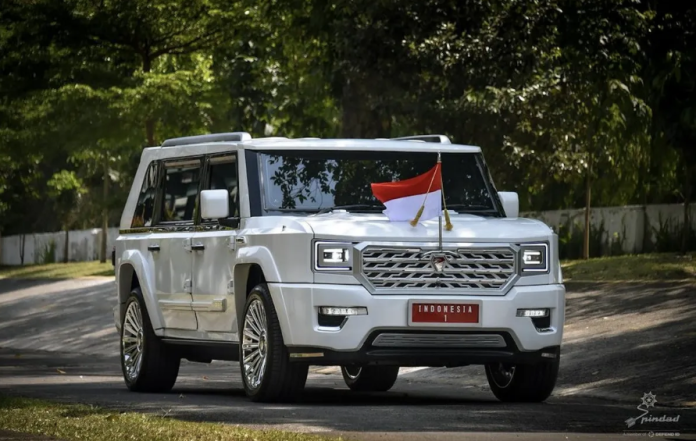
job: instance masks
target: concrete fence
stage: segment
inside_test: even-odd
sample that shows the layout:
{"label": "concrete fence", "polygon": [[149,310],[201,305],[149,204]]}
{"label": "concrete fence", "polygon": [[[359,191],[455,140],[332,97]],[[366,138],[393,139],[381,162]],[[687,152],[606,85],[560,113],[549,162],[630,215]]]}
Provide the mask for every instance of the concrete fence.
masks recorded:
{"label": "concrete fence", "polygon": [[[66,236],[65,232],[55,232],[53,233],[43,233],[7,236],[0,239],[0,265],[20,265],[22,261],[22,252],[24,255],[23,264],[33,264],[59,262],[64,262]],[[68,235],[68,261],[90,261],[99,259],[101,235],[101,229],[70,231]],[[118,228],[109,228],[107,232],[107,260],[110,259],[110,252],[114,240],[118,234]]]}
{"label": "concrete fence", "polygon": [[[591,212],[590,247],[592,256],[611,255],[657,251],[678,251],[681,243],[684,205],[680,204],[663,204],[658,205],[593,208]],[[542,220],[558,233],[562,258],[576,258],[581,256],[584,225],[584,209],[571,209],[537,212],[523,212],[520,216]],[[62,262],[65,248],[65,232],[29,234],[24,236],[24,264]],[[68,261],[86,261],[99,259],[101,229],[86,230],[70,231],[68,243]],[[21,265],[22,236],[15,235],[0,238],[0,265]],[[690,209],[690,228],[689,245],[691,250],[696,249],[696,206],[692,205]],[[118,234],[118,228],[109,228],[107,234],[107,253],[110,253],[114,240]]]}

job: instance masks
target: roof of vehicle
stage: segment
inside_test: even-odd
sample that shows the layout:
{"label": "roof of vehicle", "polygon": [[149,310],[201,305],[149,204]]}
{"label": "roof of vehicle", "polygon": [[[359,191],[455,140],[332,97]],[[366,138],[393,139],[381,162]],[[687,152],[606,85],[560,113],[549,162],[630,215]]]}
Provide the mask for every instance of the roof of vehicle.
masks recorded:
{"label": "roof of vehicle", "polygon": [[329,150],[357,150],[410,151],[456,152],[477,153],[481,151],[479,147],[466,145],[452,144],[447,136],[441,135],[419,135],[401,138],[379,139],[335,139],[271,137],[254,139],[246,132],[225,133],[169,139],[164,142],[161,147],[166,149],[178,147],[185,147],[189,149],[199,145],[213,145],[222,146],[231,144],[245,149],[256,150],[299,150],[306,149]]}

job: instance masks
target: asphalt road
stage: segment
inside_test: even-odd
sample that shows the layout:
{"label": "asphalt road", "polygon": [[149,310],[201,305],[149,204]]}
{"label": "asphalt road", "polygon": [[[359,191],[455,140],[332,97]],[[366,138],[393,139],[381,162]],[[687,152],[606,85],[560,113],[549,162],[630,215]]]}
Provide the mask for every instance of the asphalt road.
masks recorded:
{"label": "asphalt road", "polygon": [[647,423],[634,426],[635,436],[679,431],[679,439],[696,439],[696,350],[694,327],[696,316],[696,287],[686,284],[571,286],[568,298],[568,314],[559,384],[553,396],[543,404],[505,404],[497,402],[488,388],[481,366],[450,369],[403,369],[395,387],[388,393],[360,394],[349,392],[335,368],[312,368],[301,402],[293,404],[256,404],[245,399],[237,363],[215,362],[210,365],[184,362],[173,392],[166,394],[138,394],[127,391],[121,378],[117,354],[117,338],[111,317],[113,282],[101,278],[54,282],[0,280],[0,393],[5,393],[92,404],[191,420],[221,422],[255,427],[318,433],[352,439],[406,440],[503,439],[626,439],[624,421],[641,413],[636,408],[645,392],[656,394],[658,403],[650,415],[680,416],[678,423]]}

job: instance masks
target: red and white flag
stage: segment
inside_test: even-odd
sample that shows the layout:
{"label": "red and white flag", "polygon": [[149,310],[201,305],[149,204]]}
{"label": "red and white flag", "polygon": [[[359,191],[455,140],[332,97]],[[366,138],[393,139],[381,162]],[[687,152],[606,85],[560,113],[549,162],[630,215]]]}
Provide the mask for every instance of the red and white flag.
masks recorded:
{"label": "red and white flag", "polygon": [[[375,197],[387,207],[383,212],[391,221],[399,222],[401,221],[426,220],[438,217],[442,212],[442,192],[441,165],[438,161],[435,167],[423,174],[412,178],[396,182],[376,183],[371,184],[372,190]],[[423,211],[420,217],[416,216],[423,206]]]}

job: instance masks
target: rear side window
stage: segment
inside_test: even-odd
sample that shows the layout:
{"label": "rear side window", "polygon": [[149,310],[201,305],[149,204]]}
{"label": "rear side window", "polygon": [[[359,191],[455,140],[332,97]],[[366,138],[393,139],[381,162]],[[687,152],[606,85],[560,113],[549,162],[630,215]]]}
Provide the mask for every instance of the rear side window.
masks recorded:
{"label": "rear side window", "polygon": [[229,217],[239,217],[238,202],[239,198],[238,191],[238,178],[236,156],[226,156],[224,157],[216,157],[210,159],[210,178],[209,189],[224,189],[228,191],[229,199]]}
{"label": "rear side window", "polygon": [[202,160],[198,159],[188,159],[184,161],[168,162],[164,164],[164,172],[161,217],[161,222],[193,222],[197,206],[198,198],[198,190],[200,181]]}
{"label": "rear side window", "polygon": [[131,227],[134,228],[151,226],[154,214],[155,200],[157,192],[157,181],[158,163],[152,162],[148,167],[144,178],[133,217]]}

